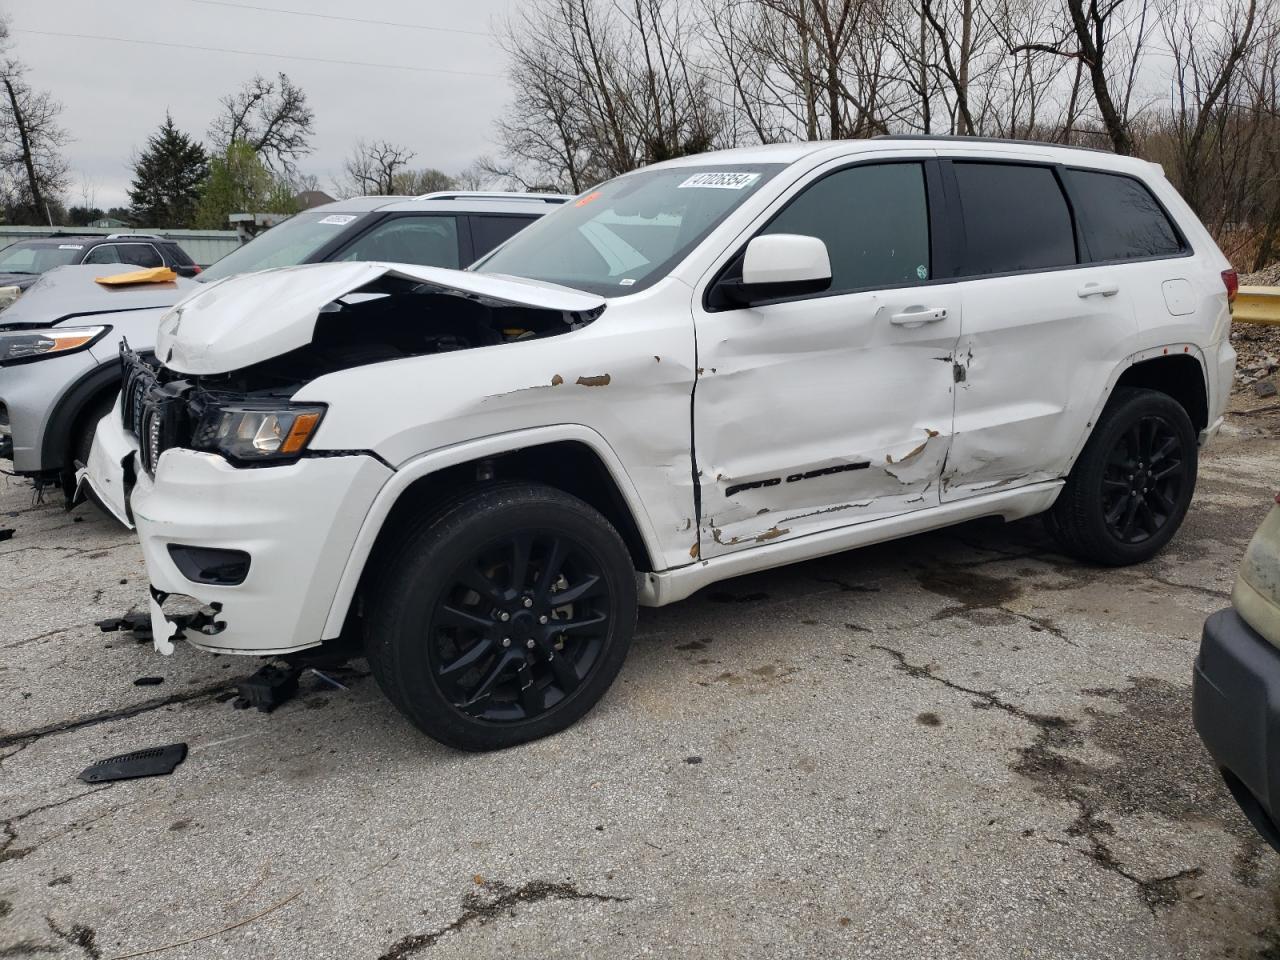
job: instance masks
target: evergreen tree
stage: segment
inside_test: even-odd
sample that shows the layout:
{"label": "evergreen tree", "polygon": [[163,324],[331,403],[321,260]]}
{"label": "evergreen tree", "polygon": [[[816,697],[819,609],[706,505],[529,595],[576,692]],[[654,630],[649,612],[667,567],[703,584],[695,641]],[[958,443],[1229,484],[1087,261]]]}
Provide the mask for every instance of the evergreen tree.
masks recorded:
{"label": "evergreen tree", "polygon": [[195,217],[202,186],[209,173],[208,157],[202,145],[175,127],[170,115],[166,113],[166,119],[157,132],[150,137],[146,148],[138,158],[134,167],[134,178],[129,192],[132,222],[145,227],[178,228],[190,227]]}

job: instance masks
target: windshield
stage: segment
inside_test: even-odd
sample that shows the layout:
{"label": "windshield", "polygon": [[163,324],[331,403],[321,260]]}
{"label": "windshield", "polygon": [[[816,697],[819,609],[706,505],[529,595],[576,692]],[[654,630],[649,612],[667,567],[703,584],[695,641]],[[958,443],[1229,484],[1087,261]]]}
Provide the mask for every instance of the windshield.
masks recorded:
{"label": "windshield", "polygon": [[203,271],[197,278],[201,281],[219,280],[233,275],[272,268],[298,265],[304,263],[322,247],[344,232],[367,214],[338,214],[314,212],[300,213],[277,225],[225,256]]}
{"label": "windshield", "polygon": [[731,166],[684,166],[643,170],[606,182],[526,228],[473,268],[479,271],[553,282],[609,296],[630,294],[660,280],[710,231],[781,168],[782,164],[743,164]]}
{"label": "windshield", "polygon": [[71,264],[78,261],[84,250],[84,244],[67,242],[63,244],[35,243],[28,241],[16,243],[0,251],[0,273],[31,274],[40,274],[59,266]]}

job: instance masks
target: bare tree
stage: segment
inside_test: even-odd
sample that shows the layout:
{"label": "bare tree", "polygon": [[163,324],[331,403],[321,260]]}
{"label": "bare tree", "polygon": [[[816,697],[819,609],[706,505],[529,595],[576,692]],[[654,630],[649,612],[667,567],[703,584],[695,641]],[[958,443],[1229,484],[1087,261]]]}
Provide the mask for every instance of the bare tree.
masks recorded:
{"label": "bare tree", "polygon": [[496,129],[505,157],[485,163],[485,176],[528,188],[567,189],[577,193],[594,182],[660,159],[704,151],[720,143],[721,117],[706,71],[697,59],[698,33],[688,24],[677,0],[534,0],[508,22],[501,39],[511,61],[510,78],[515,97]]}
{"label": "bare tree", "polygon": [[0,65],[0,175],[10,218],[33,223],[52,222],[51,205],[60,204],[61,195],[68,186],[69,170],[61,151],[70,138],[58,123],[63,106],[46,92],[35,90],[27,80],[25,65],[13,58],[6,58]]}
{"label": "bare tree", "polygon": [[392,175],[393,194],[416,196],[436,192],[456,190],[458,186],[456,179],[435,168],[424,168],[416,170],[404,170]]}
{"label": "bare tree", "polygon": [[415,152],[406,147],[383,140],[368,142],[358,139],[352,153],[344,163],[344,172],[351,188],[349,192],[367,195],[389,195],[399,192],[395,188],[395,179],[398,173],[404,171]]}
{"label": "bare tree", "polygon": [[236,92],[220,99],[221,113],[214,119],[209,131],[210,140],[221,152],[234,142],[246,142],[258,155],[268,169],[277,174],[291,174],[295,169],[297,160],[311,152],[310,139],[313,133],[314,114],[307,102],[306,93],[281,72],[272,80],[257,74]]}
{"label": "bare tree", "polygon": [[[1050,22],[1047,38],[1023,44],[1010,50],[1011,54],[1029,51],[1039,51],[1077,60],[1081,67],[1081,75],[1087,71],[1098,117],[1113,150],[1129,156],[1136,151],[1132,128],[1133,100],[1155,25],[1152,0],[1064,0],[1063,15]],[[1073,118],[1080,114],[1074,109],[1070,111]]]}
{"label": "bare tree", "polygon": [[[1242,74],[1261,27],[1257,0],[1227,0],[1223,4],[1192,0],[1184,0],[1165,21],[1165,35],[1172,54],[1174,99],[1170,110],[1177,147],[1175,161],[1178,184],[1188,203],[1204,218],[1208,213],[1205,167],[1210,161],[1211,143],[1221,158],[1227,125],[1240,119],[1240,111],[1267,105],[1239,103],[1244,87]],[[1244,135],[1231,138],[1239,146]]]}

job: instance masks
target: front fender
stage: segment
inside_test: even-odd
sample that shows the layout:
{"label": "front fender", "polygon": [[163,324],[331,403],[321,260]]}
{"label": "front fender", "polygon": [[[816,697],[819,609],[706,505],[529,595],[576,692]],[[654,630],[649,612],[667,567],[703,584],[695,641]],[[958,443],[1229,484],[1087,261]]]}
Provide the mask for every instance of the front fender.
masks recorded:
{"label": "front fender", "polygon": [[402,464],[380,489],[365,516],[334,595],[322,635],[323,640],[339,637],[366,564],[387,518],[402,494],[418,480],[449,467],[479,459],[557,442],[574,441],[586,445],[600,458],[620,491],[649,553],[654,559],[662,556],[661,546],[652,520],[639,493],[616,453],[598,432],[580,424],[559,424],[498,434],[449,446],[421,455]]}

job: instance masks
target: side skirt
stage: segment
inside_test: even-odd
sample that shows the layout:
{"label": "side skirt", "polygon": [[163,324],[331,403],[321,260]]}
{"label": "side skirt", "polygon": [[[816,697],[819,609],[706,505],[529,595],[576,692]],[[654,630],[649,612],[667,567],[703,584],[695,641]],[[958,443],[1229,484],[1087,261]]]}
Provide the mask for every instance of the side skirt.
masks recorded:
{"label": "side skirt", "polygon": [[678,601],[713,583],[734,577],[903,537],[986,516],[1000,516],[1008,522],[1040,513],[1052,506],[1065,482],[1059,479],[955,501],[897,516],[832,529],[789,540],[764,545],[665,571],[641,574],[639,578],[639,602],[645,606],[661,606]]}

